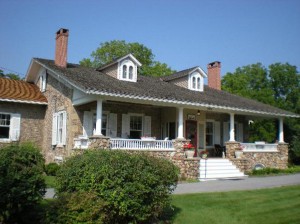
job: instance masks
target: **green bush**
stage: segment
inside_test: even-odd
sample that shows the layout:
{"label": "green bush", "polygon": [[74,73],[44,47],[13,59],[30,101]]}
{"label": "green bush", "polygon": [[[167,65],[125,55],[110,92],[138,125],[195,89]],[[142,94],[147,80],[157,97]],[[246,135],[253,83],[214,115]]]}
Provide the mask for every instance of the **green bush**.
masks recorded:
{"label": "green bush", "polygon": [[294,167],[290,167],[286,169],[280,169],[265,167],[267,168],[257,170],[253,170],[251,174],[254,175],[262,175],[279,174],[286,174],[299,173],[300,171],[300,166],[292,166]]}
{"label": "green bush", "polygon": [[60,167],[57,163],[48,163],[50,164],[46,164],[45,167],[45,173],[49,176],[56,176],[56,174]]}
{"label": "green bush", "polygon": [[44,159],[38,149],[31,144],[24,144],[20,145],[11,145],[0,150],[0,223],[30,223],[33,212],[35,207],[40,201],[42,199],[45,192],[45,183],[42,175],[43,173]]}
{"label": "green bush", "polygon": [[103,223],[102,220],[105,216],[104,211],[104,204],[103,200],[98,197],[94,192],[74,192],[72,193],[62,193],[58,195],[57,199],[51,202],[51,203],[47,208],[46,214],[44,219],[44,223],[67,224],[79,223],[90,224]]}
{"label": "green bush", "polygon": [[105,201],[105,215],[103,219],[103,223],[140,223],[155,219],[161,215],[164,208],[170,206],[170,194],[176,187],[178,176],[178,168],[169,161],[163,159],[155,158],[143,153],[131,154],[126,152],[118,151],[98,150],[100,151],[88,151],[81,155],[73,157],[65,162],[61,167],[57,174],[58,192],[95,192],[99,197]]}

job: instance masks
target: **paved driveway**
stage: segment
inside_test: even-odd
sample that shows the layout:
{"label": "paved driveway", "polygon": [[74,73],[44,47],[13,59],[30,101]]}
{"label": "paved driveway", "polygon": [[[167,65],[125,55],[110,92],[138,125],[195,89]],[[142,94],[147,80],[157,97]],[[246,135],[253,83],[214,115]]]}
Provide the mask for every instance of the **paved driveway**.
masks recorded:
{"label": "paved driveway", "polygon": [[296,185],[300,185],[300,174],[293,174],[289,175],[262,177],[251,177],[243,179],[225,180],[208,181],[193,183],[189,183],[179,184],[173,194],[199,193],[204,192],[222,192],[227,191],[246,190],[250,190],[266,188],[270,188],[283,186]]}

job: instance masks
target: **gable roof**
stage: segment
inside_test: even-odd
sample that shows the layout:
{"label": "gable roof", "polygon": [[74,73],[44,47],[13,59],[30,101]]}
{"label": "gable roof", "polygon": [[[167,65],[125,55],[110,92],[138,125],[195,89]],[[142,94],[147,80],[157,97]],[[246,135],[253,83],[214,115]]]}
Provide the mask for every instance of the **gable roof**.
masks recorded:
{"label": "gable roof", "polygon": [[167,82],[173,80],[181,78],[187,76],[197,70],[199,70],[199,72],[205,77],[207,77],[206,73],[200,68],[200,67],[197,66],[187,69],[174,73],[170,75],[161,77],[162,80]]}
{"label": "gable roof", "polygon": [[106,64],[96,69],[99,71],[100,71],[108,67],[117,63],[118,63],[126,58],[130,58],[135,63],[139,66],[143,65],[131,54],[127,54],[127,55],[120,57],[119,57],[115,59],[111,62],[109,62]]}
{"label": "gable roof", "polygon": [[237,111],[241,113],[271,116],[296,117],[300,117],[299,115],[268,105],[249,99],[231,94],[224,91],[216,90],[207,86],[205,86],[204,92],[198,92],[183,88],[167,82],[162,81],[158,78],[146,76],[138,76],[137,82],[125,82],[114,78],[91,68],[82,67],[76,64],[68,64],[67,68],[62,68],[55,65],[53,60],[42,59],[34,58],[33,61],[39,64],[62,78],[70,84],[80,90],[88,94],[92,94],[106,96],[111,96],[151,101],[154,102],[164,102],[182,106],[198,107],[213,108],[219,110],[217,111],[232,112]]}
{"label": "gable roof", "polygon": [[18,80],[13,80],[5,78],[0,78],[0,101],[15,102],[21,103],[40,104],[47,105],[47,101],[46,97],[42,94],[37,86],[33,84],[24,81]]}

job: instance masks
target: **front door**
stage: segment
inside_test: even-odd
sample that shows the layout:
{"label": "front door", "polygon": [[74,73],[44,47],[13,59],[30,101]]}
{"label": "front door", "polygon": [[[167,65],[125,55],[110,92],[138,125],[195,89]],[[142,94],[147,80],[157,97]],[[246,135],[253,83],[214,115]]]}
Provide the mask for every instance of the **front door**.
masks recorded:
{"label": "front door", "polygon": [[186,135],[185,133],[186,138],[191,140],[191,145],[192,143],[195,148],[199,148],[197,146],[197,121],[195,121],[187,120],[186,123]]}

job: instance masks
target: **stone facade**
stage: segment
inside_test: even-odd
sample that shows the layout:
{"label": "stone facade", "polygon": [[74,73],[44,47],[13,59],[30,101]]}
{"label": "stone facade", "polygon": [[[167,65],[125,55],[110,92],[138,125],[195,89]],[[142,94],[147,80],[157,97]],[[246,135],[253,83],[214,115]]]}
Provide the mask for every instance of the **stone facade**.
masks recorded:
{"label": "stone facade", "polygon": [[115,64],[106,68],[101,71],[102,72],[106,74],[111,76],[112,77],[117,79],[118,77],[118,73],[117,68],[118,70],[118,64]]}
{"label": "stone facade", "polygon": [[[47,81],[46,90],[44,94],[48,101],[47,109],[45,114],[43,132],[45,136],[42,142],[43,153],[45,157],[47,163],[55,161],[55,157],[62,157],[63,159],[71,155],[74,143],[73,139],[78,136],[82,134],[82,122],[79,118],[83,116],[77,109],[73,107],[72,102],[72,96],[73,92],[71,88],[65,83],[61,80],[56,79],[54,75],[53,76],[48,73],[47,76]],[[52,132],[53,114],[60,111],[66,111],[67,115],[67,119],[66,123],[67,127],[66,140],[66,145],[52,146]]]}
{"label": "stone facade", "polygon": [[[42,148],[43,136],[44,138],[43,130],[46,107],[45,105],[38,105],[22,103],[6,102],[0,102],[0,112],[9,113],[17,113],[21,115],[20,137],[19,140],[20,143],[26,142],[30,142],[34,143],[38,147]],[[0,143],[0,148],[7,145],[7,143]]]}
{"label": "stone facade", "polygon": [[267,152],[259,151],[251,152],[243,151],[241,158],[235,158],[234,152],[241,147],[239,142],[227,142],[226,145],[226,157],[234,163],[240,170],[244,172],[248,172],[252,171],[256,164],[261,164],[265,167],[282,169],[286,169],[288,165],[288,144],[284,143],[279,143],[276,152]]}

